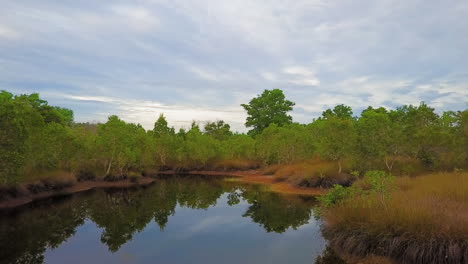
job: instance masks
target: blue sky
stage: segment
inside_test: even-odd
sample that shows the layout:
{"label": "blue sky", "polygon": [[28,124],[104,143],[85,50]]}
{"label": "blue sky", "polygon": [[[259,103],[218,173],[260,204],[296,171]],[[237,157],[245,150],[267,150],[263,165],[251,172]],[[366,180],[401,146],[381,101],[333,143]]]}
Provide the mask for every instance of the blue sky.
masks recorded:
{"label": "blue sky", "polygon": [[16,93],[38,92],[52,104],[74,109],[76,121],[105,121],[108,115],[117,114],[126,121],[139,122],[149,129],[160,113],[165,113],[170,123],[177,127],[188,126],[193,119],[202,122],[219,119],[227,121],[235,130],[244,131],[245,114],[240,104],[245,103],[265,89],[280,88],[296,105],[292,114],[295,121],[309,122],[324,110],[340,103],[351,105],[357,114],[368,105],[390,107],[425,102],[439,110],[462,110],[468,108],[468,0],[441,1],[424,0],[388,1],[337,0],[254,1],[180,0],[98,1],[18,0],[3,2],[0,12],[0,88]]}

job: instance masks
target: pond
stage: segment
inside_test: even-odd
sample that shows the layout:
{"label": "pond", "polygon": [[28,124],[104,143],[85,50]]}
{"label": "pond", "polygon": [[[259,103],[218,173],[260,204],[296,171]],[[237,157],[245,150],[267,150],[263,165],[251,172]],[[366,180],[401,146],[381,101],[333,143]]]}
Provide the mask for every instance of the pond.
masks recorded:
{"label": "pond", "polygon": [[313,217],[313,208],[316,203],[314,197],[286,196],[266,191],[264,186],[243,184],[223,178],[210,176],[172,176],[159,179],[151,186],[128,189],[100,189],[63,197],[36,202],[25,207],[0,213],[0,263],[208,263],[337,263],[337,259],[326,246],[326,241],[321,234],[319,224]]}

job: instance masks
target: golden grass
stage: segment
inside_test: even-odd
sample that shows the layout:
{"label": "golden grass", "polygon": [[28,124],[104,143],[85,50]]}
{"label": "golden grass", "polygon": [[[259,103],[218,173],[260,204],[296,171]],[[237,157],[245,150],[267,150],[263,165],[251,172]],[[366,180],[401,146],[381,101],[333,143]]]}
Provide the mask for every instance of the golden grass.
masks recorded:
{"label": "golden grass", "polygon": [[382,200],[380,194],[372,194],[358,195],[324,211],[323,215],[326,222],[325,231],[335,238],[335,243],[364,254],[373,247],[369,242],[378,243],[382,254],[393,255],[404,260],[409,258],[416,263],[432,262],[430,258],[436,262],[444,258],[443,253],[457,260],[463,257],[463,250],[468,250],[468,189],[468,172],[455,172],[453,173],[436,173],[412,178],[402,177],[397,179],[396,184],[387,199]]}
{"label": "golden grass", "polygon": [[259,167],[259,163],[255,161],[244,159],[226,159],[224,160],[218,161],[213,163],[212,168],[212,169],[216,170],[229,171],[238,171],[255,169]]}
{"label": "golden grass", "polygon": [[274,177],[279,181],[285,181],[295,186],[306,187],[323,187],[327,188],[332,186],[334,184],[339,184],[346,185],[351,183],[351,178],[349,174],[342,173],[338,173],[338,167],[336,162],[324,161],[317,158],[301,162],[290,164],[271,166],[266,170],[269,172],[273,172]]}

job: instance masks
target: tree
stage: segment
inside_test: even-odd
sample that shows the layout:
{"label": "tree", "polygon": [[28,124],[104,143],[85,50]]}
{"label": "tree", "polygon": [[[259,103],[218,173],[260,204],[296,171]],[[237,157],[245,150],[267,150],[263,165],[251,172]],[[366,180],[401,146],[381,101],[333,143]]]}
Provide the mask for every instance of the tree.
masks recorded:
{"label": "tree", "polygon": [[245,125],[253,128],[247,133],[253,137],[259,134],[272,123],[274,123],[279,126],[283,126],[292,122],[292,117],[286,113],[291,111],[295,103],[285,99],[285,96],[282,90],[278,89],[271,90],[266,90],[260,95],[254,98],[247,104],[240,104],[247,112],[248,116]]}
{"label": "tree", "polygon": [[217,120],[219,121],[211,122],[207,122],[207,123],[204,128],[205,132],[205,134],[209,135],[216,139],[221,140],[223,140],[227,138],[233,134],[230,130],[230,125],[226,123],[222,120]]}
{"label": "tree", "polygon": [[154,125],[153,132],[154,136],[158,138],[163,136],[164,135],[174,134],[174,128],[172,128],[168,127],[168,123],[164,115],[162,114],[160,114],[158,119],[157,120]]}
{"label": "tree", "polygon": [[352,119],[352,115],[353,113],[352,108],[343,104],[341,104],[336,106],[332,109],[326,109],[328,110],[322,112],[322,118],[324,119],[328,119],[334,117],[341,119]]}
{"label": "tree", "polygon": [[174,139],[175,141],[175,132],[174,128],[170,128],[166,119],[162,113],[156,122],[155,122],[153,131],[152,133],[156,140],[156,155],[160,166],[166,166],[169,158],[171,154],[175,152]]}
{"label": "tree", "polygon": [[352,113],[351,108],[343,105],[338,105],[332,110],[327,110],[323,112],[323,116],[311,124],[318,153],[324,158],[338,162],[338,172],[342,173],[342,161],[347,158],[351,157],[356,139],[356,134],[354,121],[351,117]]}
{"label": "tree", "polygon": [[144,130],[140,125],[128,124],[114,115],[108,118],[108,121],[104,124],[100,124],[98,128],[98,143],[101,147],[101,152],[106,162],[106,175],[109,175],[113,166],[119,169],[120,175],[124,174],[124,169],[128,169],[129,166],[136,161],[136,150],[138,147],[135,141],[135,136],[138,132],[138,130]]}
{"label": "tree", "polygon": [[291,162],[304,160],[311,157],[314,149],[311,135],[304,125],[296,124],[294,123],[283,127],[279,127],[274,123],[260,133],[256,139],[256,148],[258,156],[267,164],[280,164],[291,163]]}
{"label": "tree", "polygon": [[356,123],[358,135],[357,149],[359,153],[359,159],[362,160],[361,164],[367,162],[377,159],[381,161],[384,161],[388,171],[392,170],[397,155],[398,155],[401,148],[401,138],[400,131],[394,122],[392,122],[386,109],[382,108],[375,109],[370,107],[362,112],[361,116]]}

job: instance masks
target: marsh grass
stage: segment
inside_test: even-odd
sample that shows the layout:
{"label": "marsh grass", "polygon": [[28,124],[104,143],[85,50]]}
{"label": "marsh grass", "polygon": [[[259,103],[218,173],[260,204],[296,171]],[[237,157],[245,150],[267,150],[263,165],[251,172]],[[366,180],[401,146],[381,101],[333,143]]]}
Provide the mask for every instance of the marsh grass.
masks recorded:
{"label": "marsh grass", "polygon": [[325,161],[318,159],[314,159],[296,163],[276,166],[270,168],[271,172],[278,181],[285,181],[295,186],[304,187],[320,187],[327,188],[331,187],[335,184],[345,185],[346,186],[351,184],[353,180],[353,176],[346,173],[339,173],[336,162]]}
{"label": "marsh grass", "polygon": [[[393,188],[383,204],[377,193],[362,192],[323,211],[322,215],[325,220],[324,233],[329,237],[332,244],[353,254],[364,255],[373,253],[391,257],[405,263],[463,263],[468,260],[468,181],[468,172],[454,172],[452,173],[438,173],[411,178],[407,177],[398,177]],[[356,185],[365,184],[359,181]]]}
{"label": "marsh grass", "polygon": [[219,161],[216,162],[212,165],[212,169],[218,171],[240,171],[247,170],[256,169],[260,167],[259,162],[253,161],[254,160],[240,159],[227,159]]}

